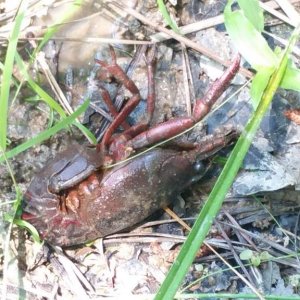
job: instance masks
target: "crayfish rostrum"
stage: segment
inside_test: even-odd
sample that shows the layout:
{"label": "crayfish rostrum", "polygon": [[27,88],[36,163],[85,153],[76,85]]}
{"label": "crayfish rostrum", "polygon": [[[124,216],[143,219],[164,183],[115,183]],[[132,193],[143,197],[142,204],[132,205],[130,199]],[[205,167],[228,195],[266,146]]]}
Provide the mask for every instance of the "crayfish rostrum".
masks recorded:
{"label": "crayfish rostrum", "polygon": [[[104,100],[107,104],[114,119],[105,134],[100,144],[94,149],[82,146],[72,147],[60,153],[45,166],[34,178],[24,196],[22,218],[28,221],[37,228],[43,238],[51,244],[63,246],[69,246],[82,243],[120,231],[142,221],[157,210],[168,205],[174,197],[190,184],[202,177],[207,168],[207,159],[236,138],[237,134],[233,129],[225,134],[216,134],[208,137],[203,141],[181,149],[157,148],[111,168],[103,168],[109,164],[123,160],[138,150],[173,136],[189,128],[204,117],[229,84],[239,69],[240,59],[239,54],[220,78],[214,82],[204,97],[195,102],[192,117],[185,117],[175,118],[149,128],[155,105],[154,72],[155,66],[155,52],[153,46],[147,53],[146,58],[148,78],[147,118],[145,122],[129,127],[126,122],[126,118],[136,106],[140,100],[140,93],[136,86],[116,62],[116,55],[111,47],[112,64],[101,61],[97,61],[108,74],[121,83],[131,92],[132,96],[119,113],[115,109],[109,95],[102,86],[101,91]],[[120,134],[115,134],[116,129],[122,126],[125,130]]]}

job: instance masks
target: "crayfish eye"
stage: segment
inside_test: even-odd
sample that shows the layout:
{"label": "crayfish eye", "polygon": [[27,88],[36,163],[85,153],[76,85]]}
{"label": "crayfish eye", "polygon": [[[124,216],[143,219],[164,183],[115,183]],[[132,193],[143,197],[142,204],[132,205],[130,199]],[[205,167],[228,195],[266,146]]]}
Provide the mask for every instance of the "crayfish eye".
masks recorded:
{"label": "crayfish eye", "polygon": [[203,174],[206,170],[205,164],[201,161],[197,161],[194,165],[194,169],[196,173],[202,173],[203,171]]}
{"label": "crayfish eye", "polygon": [[200,180],[205,174],[207,170],[207,164],[205,162],[201,161],[196,161],[193,166],[194,170],[194,174],[191,178],[190,184],[191,182],[191,184],[196,182]]}

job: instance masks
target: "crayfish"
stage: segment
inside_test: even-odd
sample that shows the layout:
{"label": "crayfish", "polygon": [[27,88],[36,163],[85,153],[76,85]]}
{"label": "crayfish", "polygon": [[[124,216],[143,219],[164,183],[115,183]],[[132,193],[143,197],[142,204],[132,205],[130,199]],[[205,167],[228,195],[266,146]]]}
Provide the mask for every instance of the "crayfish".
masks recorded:
{"label": "crayfish", "polygon": [[[203,176],[208,166],[207,159],[236,138],[238,134],[233,130],[221,135],[217,134],[208,137],[202,142],[190,145],[188,149],[155,148],[141,155],[110,168],[104,168],[104,166],[121,161],[131,156],[135,152],[148,146],[178,134],[189,128],[202,119],[210,110],[212,106],[228,86],[239,69],[240,59],[239,54],[220,78],[214,82],[204,97],[195,102],[192,117],[177,117],[149,128],[155,106],[155,86],[154,82],[155,56],[154,46],[146,54],[148,81],[147,116],[145,122],[129,127],[126,123],[126,118],[138,104],[141,98],[138,88],[117,63],[115,52],[111,46],[112,63],[97,61],[106,72],[131,92],[132,96],[119,113],[115,109],[109,95],[105,89],[101,88],[103,99],[107,104],[114,119],[96,148],[91,148],[80,146],[70,148],[60,153],[45,166],[34,178],[24,196],[22,218],[35,226],[43,239],[54,245],[69,246],[84,243],[123,230],[140,222],[162,207],[169,205],[171,201],[189,185]],[[121,133],[116,134],[116,130],[121,126],[126,129]]]}

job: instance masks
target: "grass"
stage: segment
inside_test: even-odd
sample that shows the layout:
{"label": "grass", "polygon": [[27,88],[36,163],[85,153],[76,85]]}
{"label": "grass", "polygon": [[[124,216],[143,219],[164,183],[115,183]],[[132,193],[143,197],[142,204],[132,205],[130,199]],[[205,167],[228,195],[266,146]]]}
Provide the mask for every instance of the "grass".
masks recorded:
{"label": "grass", "polygon": [[12,81],[12,77],[13,65],[18,43],[18,39],[20,32],[21,26],[24,16],[27,5],[26,1],[22,1],[15,19],[11,35],[9,39],[3,71],[1,86],[0,97],[0,110],[1,114],[0,123],[0,149],[5,152],[6,148],[7,128],[7,121],[8,117],[7,117],[9,97],[10,93],[10,86]]}
{"label": "grass", "polygon": [[[201,211],[193,227],[176,260],[172,266],[165,280],[161,286],[155,298],[156,300],[161,299],[173,299],[198,250],[202,244],[215,218],[221,207],[226,195],[229,190],[240,167],[264,116],[271,103],[273,97],[281,83],[287,76],[286,70],[290,69],[289,61],[291,52],[299,36],[300,26],[295,29],[290,39],[288,46],[279,59],[270,49],[260,33],[263,27],[263,14],[252,15],[253,13],[248,14],[253,20],[249,20],[240,11],[231,12],[231,6],[234,1],[229,1],[225,9],[225,20],[226,26],[242,54],[245,54],[248,62],[254,60],[250,65],[255,64],[261,79],[263,73],[265,85],[261,84],[259,80],[255,80],[255,94],[256,101],[254,106],[255,110],[236,144],[225,165],[207,201]],[[249,1],[239,0],[239,5],[247,9],[255,7]],[[252,288],[253,292],[262,300],[263,296],[257,290]],[[260,50],[265,50],[264,54],[259,51],[252,51],[253,45]],[[270,67],[269,69],[264,65],[267,60]],[[242,23],[245,34],[241,33],[241,25]],[[258,63],[260,54],[262,66]],[[258,1],[251,1],[258,5]],[[271,72],[265,72],[266,69]],[[254,58],[253,53],[257,56]],[[258,26],[257,31],[255,26]]]}
{"label": "grass", "polygon": [[163,18],[165,21],[172,29],[175,33],[180,34],[180,31],[176,23],[171,17],[163,0],[157,0],[156,3],[157,1],[158,8],[163,17]]}
{"label": "grass", "polygon": [[[279,65],[273,74],[262,96],[261,100],[237,142],[224,167],[210,195],[201,211],[176,260],[173,264],[166,278],[160,288],[155,298],[157,300],[173,299],[195,256],[198,250],[201,246],[215,218],[221,207],[226,195],[229,190],[249,148],[263,118],[280,84],[285,72],[290,54],[298,38],[299,34],[300,26],[298,26],[293,33],[291,37],[290,42],[283,55]],[[263,298],[258,292],[254,291],[261,299]]]}
{"label": "grass", "polygon": [[86,100],[74,113],[58,122],[52,127],[42,132],[33,138],[30,139],[14,148],[9,151],[6,152],[5,155],[0,155],[0,163],[4,161],[6,156],[7,159],[12,158],[18,154],[32,147],[37,145],[46,140],[61,130],[69,128],[68,127],[68,125],[74,124],[75,119],[80,115],[88,108],[89,104],[89,100]]}
{"label": "grass", "polygon": [[[7,131],[8,109],[10,93],[10,87],[12,80],[12,76],[14,60],[17,48],[19,34],[20,34],[21,25],[24,18],[25,13],[27,6],[27,1],[22,1],[19,6],[17,14],[15,18],[12,31],[8,41],[8,45],[6,55],[5,62],[3,66],[3,70],[1,86],[0,97],[0,110],[1,114],[0,119],[0,153],[4,153],[6,149],[7,141]],[[7,273],[9,260],[8,262],[9,243],[12,227],[12,223],[10,223],[4,242],[3,253],[4,251],[3,272],[3,278],[2,299],[7,299],[7,279],[8,275]],[[13,218],[15,217],[17,210],[17,206],[21,200],[21,195],[20,190],[14,178],[13,173],[7,160],[6,159],[6,164],[8,169],[10,173],[14,184],[16,195],[16,204],[14,207]]]}
{"label": "grass", "polygon": [[[16,199],[10,202],[13,203],[13,211],[5,218],[9,223],[9,227],[5,233],[4,246],[3,278],[2,287],[2,299],[7,299],[7,283],[9,259],[9,245],[12,227],[22,198],[20,189],[14,177],[13,171],[10,165],[9,160],[21,152],[26,150],[39,144],[61,130],[66,129],[72,124],[76,126],[85,134],[89,136],[91,140],[96,141],[95,137],[85,127],[75,120],[81,114],[86,110],[89,105],[88,99],[73,113],[68,117],[61,106],[46,92],[35,82],[31,79],[26,69],[25,64],[17,51],[18,40],[27,5],[27,1],[21,1],[16,15],[14,21],[11,34],[8,40],[6,55],[4,64],[1,63],[0,67],[3,73],[2,78],[0,96],[0,163],[5,163],[12,179],[16,195]],[[16,99],[23,83],[33,90],[48,106],[60,116],[61,120],[52,127],[42,132],[35,137],[14,148],[7,151],[7,141],[8,115],[10,99],[11,84],[17,85],[16,92],[14,99]],[[38,240],[37,232],[31,225],[18,219],[15,223],[26,228],[32,232],[36,240]],[[15,61],[23,77],[23,81],[18,86],[18,80],[13,77],[13,69]],[[42,42],[39,49],[53,34],[57,27],[54,27],[49,29]],[[68,16],[75,11],[70,10]],[[79,2],[78,0],[75,4],[76,8]]]}

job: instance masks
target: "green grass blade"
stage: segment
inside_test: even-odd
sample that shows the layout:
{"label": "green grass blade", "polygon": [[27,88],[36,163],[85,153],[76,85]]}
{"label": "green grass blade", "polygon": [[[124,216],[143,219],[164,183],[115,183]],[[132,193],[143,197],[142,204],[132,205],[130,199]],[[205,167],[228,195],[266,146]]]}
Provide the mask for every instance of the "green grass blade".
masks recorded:
{"label": "green grass blade", "polygon": [[[74,113],[69,116],[65,118],[54,126],[49,129],[44,131],[33,138],[5,153],[6,158],[11,158],[18,154],[39,143],[47,139],[59,131],[65,128],[69,125],[72,124],[77,117],[86,110],[89,105],[90,100],[86,100]],[[4,155],[0,156],[0,163],[4,161],[5,160]]]}
{"label": "green grass blade", "polygon": [[57,24],[49,27],[44,35],[42,40],[36,49],[33,55],[34,58],[37,52],[38,53],[42,48],[52,37],[62,25],[70,19],[78,10],[82,5],[83,4],[83,0],[74,0],[71,6],[67,11],[66,9],[66,13],[63,18],[63,19],[58,22]]}
{"label": "green grass blade", "polygon": [[29,232],[33,239],[36,243],[41,244],[42,242],[42,241],[39,236],[39,234],[36,228],[28,222],[20,219],[14,219],[13,223],[16,225],[17,225],[24,228]]}
{"label": "green grass blade", "polygon": [[222,171],[208,199],[200,213],[179,254],[176,260],[173,264],[165,280],[159,290],[155,298],[157,300],[169,300],[173,299],[185,275],[193,261],[196,254],[203,242],[215,218],[221,207],[227,193],[241,165],[254,137],[264,115],[267,110],[276,91],[284,75],[287,65],[289,55],[299,35],[300,25],[294,32],[277,69],[273,74],[258,106],[252,117],[246,126],[244,131],[237,142]]}
{"label": "green grass blade", "polygon": [[266,88],[271,76],[274,70],[270,69],[265,69],[267,70],[260,70],[257,72],[252,80],[251,89],[250,88],[251,102],[254,109],[255,110],[256,109]]}
{"label": "green grass blade", "polygon": [[11,35],[9,39],[6,55],[3,73],[1,85],[0,100],[0,110],[1,114],[0,119],[0,146],[3,151],[5,151],[6,147],[7,123],[8,118],[7,117],[9,96],[10,92],[10,86],[12,77],[13,65],[17,46],[19,34],[21,29],[21,25],[24,18],[25,12],[27,5],[27,1],[22,1],[15,19]]}
{"label": "green grass blade", "polygon": [[33,238],[36,243],[42,243],[41,238],[40,240],[39,234],[36,228],[28,222],[21,219],[18,219],[14,218],[10,215],[6,215],[5,217],[5,221],[9,222],[24,228],[29,231],[29,232]]}
{"label": "green grass blade", "polygon": [[285,75],[280,85],[281,87],[285,89],[289,89],[300,92],[300,70],[292,66],[288,66],[286,70]]}
{"label": "green grass blade", "polygon": [[95,145],[97,144],[97,139],[93,133],[86,127],[77,121],[76,121],[72,124],[74,125],[87,137],[88,137],[90,142]]}
{"label": "green grass blade", "polygon": [[49,107],[56,111],[61,117],[66,117],[66,115],[64,111],[60,105],[46,92],[36,83],[32,80],[28,73],[25,65],[22,59],[18,53],[16,53],[16,62],[20,71],[24,78],[32,89],[41,99],[42,100],[49,105]]}
{"label": "green grass blade", "polygon": [[159,10],[161,13],[163,17],[166,22],[172,29],[175,33],[180,34],[181,34],[179,29],[177,25],[170,16],[166,7],[163,0],[157,0],[157,5],[158,3]]}
{"label": "green grass blade", "polygon": [[[62,107],[45,91],[35,82],[32,80],[28,73],[25,65],[24,62],[18,53],[16,53],[16,61],[20,71],[24,78],[35,93],[39,96],[41,100],[48,104],[50,108],[57,112],[62,118],[66,118],[66,115]],[[88,129],[78,122],[74,122],[74,125],[78,127],[85,136],[89,137],[90,141],[92,141],[96,145],[97,141],[95,137]]]}
{"label": "green grass blade", "polygon": [[264,20],[263,11],[259,4],[259,0],[238,0],[238,3],[243,12],[245,16],[260,33],[264,28]]}
{"label": "green grass blade", "polygon": [[273,52],[266,41],[261,34],[245,16],[241,11],[232,11],[231,6],[234,1],[230,0],[226,6],[224,12],[224,18],[226,29],[232,39],[235,46],[244,58],[250,63],[252,68],[256,70],[270,68],[272,69],[277,66],[279,61],[277,57]]}

